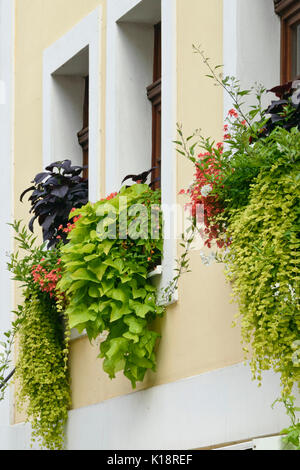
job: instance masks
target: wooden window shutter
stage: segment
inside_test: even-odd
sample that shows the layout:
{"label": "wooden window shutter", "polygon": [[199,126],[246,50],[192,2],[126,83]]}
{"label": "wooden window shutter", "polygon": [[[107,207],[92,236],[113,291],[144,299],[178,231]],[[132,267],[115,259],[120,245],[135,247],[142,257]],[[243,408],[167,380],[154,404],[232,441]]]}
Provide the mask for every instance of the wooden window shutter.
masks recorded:
{"label": "wooden window shutter", "polygon": [[300,77],[300,0],[274,0],[275,11],[281,18],[281,82],[285,83]]}
{"label": "wooden window shutter", "polygon": [[153,189],[160,188],[161,174],[161,23],[156,24],[154,27],[154,50],[153,73],[153,83],[147,87],[147,95],[152,104],[152,167],[157,167],[152,173],[152,185]]}
{"label": "wooden window shutter", "polygon": [[77,134],[79,143],[82,148],[83,154],[83,166],[85,167],[83,173],[83,178],[86,179],[88,178],[88,161],[89,139],[89,79],[88,75],[85,79],[84,103],[83,108],[83,127]]}

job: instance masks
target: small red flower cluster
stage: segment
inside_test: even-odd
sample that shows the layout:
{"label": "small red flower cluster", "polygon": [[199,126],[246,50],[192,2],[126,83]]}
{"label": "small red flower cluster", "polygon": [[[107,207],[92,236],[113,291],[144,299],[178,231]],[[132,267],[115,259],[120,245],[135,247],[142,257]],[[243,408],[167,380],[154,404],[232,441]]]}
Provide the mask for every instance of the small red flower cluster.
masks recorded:
{"label": "small red flower cluster", "polygon": [[227,140],[231,138],[231,136],[228,132],[228,126],[226,123],[224,126],[224,140]]}
{"label": "small red flower cluster", "polygon": [[[216,216],[223,212],[224,208],[219,200],[217,192],[217,188],[222,186],[222,177],[221,170],[216,157],[222,155],[224,148],[224,143],[233,137],[230,133],[229,126],[233,124],[232,120],[239,120],[239,113],[233,108],[228,111],[227,121],[229,124],[224,124],[224,142],[218,142],[215,148],[208,152],[197,155],[199,159],[195,164],[196,168],[195,179],[193,183],[187,191],[181,190],[178,194],[189,194],[192,203],[186,205],[191,209],[191,214],[194,218],[198,216],[197,222],[204,223],[205,228],[204,231],[206,236],[205,245],[211,248],[211,242],[215,240],[219,248],[223,248],[224,244],[228,245],[230,241],[224,241],[222,236],[224,235],[224,227],[215,221]],[[197,211],[197,205],[202,205],[203,212],[200,216],[200,221]],[[246,120],[238,121],[238,125],[247,126]]]}
{"label": "small red flower cluster", "polygon": [[[197,205],[202,205],[203,209],[203,214],[197,222],[204,222],[206,239],[204,244],[210,248],[212,240],[216,240],[217,245],[221,248],[225,243],[219,239],[220,232],[220,228],[219,224],[214,223],[214,217],[224,211],[219,202],[217,194],[211,194],[212,190],[221,182],[221,174],[214,154],[206,153],[197,155],[199,159],[196,165],[195,181],[194,182],[187,191],[187,193],[191,199],[191,203],[187,205],[190,208],[192,217],[197,217]],[[223,147],[223,143],[217,143],[218,152],[222,152]],[[206,187],[210,189],[207,194],[205,191]],[[185,191],[181,189],[180,194],[183,194]]]}
{"label": "small red flower cluster", "polygon": [[[210,155],[208,152],[204,154],[199,154],[199,161],[196,167],[195,179],[196,179],[195,183],[192,188],[191,197],[194,205],[197,203],[203,204],[204,212],[204,218],[205,230],[207,237],[205,244],[209,247],[211,247],[211,243],[213,239],[217,239],[217,244],[220,248],[223,246],[224,242],[218,239],[220,228],[218,224],[212,222],[213,218],[222,212],[223,210],[219,203],[217,194],[209,194],[206,196],[201,195],[201,189],[210,182],[212,190],[220,183],[221,177],[220,169],[219,169],[214,155]],[[223,144],[221,143],[217,144],[219,151],[222,151]],[[213,177],[208,180],[207,176]]]}
{"label": "small red flower cluster", "polygon": [[114,192],[110,194],[104,198],[100,199],[100,201],[109,200],[110,200],[117,196],[118,192]]}
{"label": "small red flower cluster", "polygon": [[[79,215],[73,218],[73,223],[69,222],[66,227],[63,227],[63,225],[61,225],[58,227],[58,231],[61,231],[67,234],[68,233],[72,231],[75,227],[76,222],[81,218],[81,215]],[[56,238],[60,240],[62,238],[59,234]],[[77,208],[72,208],[71,213],[75,211],[76,209]]]}
{"label": "small red flower cluster", "polygon": [[238,114],[236,110],[235,109],[231,109],[228,111],[228,115],[231,117],[233,117],[237,119],[238,118]]}
{"label": "small red flower cluster", "polygon": [[[42,264],[32,266],[32,273],[33,281],[38,284],[42,292],[46,292],[49,293],[50,297],[53,297],[56,286],[58,281],[61,277],[61,268],[57,267],[48,272],[48,271]],[[58,267],[61,262],[60,258],[57,263]],[[41,261],[41,263],[44,261],[44,257]]]}
{"label": "small red flower cluster", "polygon": [[[228,116],[227,120],[230,122],[231,122],[230,118],[234,118],[236,121],[239,117],[239,116],[238,112],[234,109],[230,109],[228,112]],[[231,136],[228,132],[228,124],[224,125],[224,140],[227,140],[231,138]],[[241,121],[239,119],[238,123],[245,127],[246,127],[247,123],[245,119]]]}

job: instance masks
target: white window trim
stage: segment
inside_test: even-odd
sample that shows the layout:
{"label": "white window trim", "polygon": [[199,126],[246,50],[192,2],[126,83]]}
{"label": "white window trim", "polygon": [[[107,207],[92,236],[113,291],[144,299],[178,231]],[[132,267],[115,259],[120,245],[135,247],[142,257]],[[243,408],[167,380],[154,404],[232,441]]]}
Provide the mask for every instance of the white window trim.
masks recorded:
{"label": "white window trim", "polygon": [[[237,77],[237,60],[238,62],[237,52],[237,0],[224,0],[223,15],[223,64],[224,62],[223,70],[224,76],[232,76]],[[223,111],[224,115],[223,117],[225,122],[229,109],[233,107],[233,102],[231,98],[227,92],[223,89],[223,98],[224,102]]]}
{"label": "white window trim", "polygon": [[53,79],[52,75],[61,67],[83,49],[89,47],[89,139],[89,201],[96,202],[100,197],[100,159],[101,139],[100,122],[101,100],[101,41],[100,41],[102,17],[102,9],[100,6],[85,18],[68,32],[44,51],[43,64],[43,162],[44,168],[53,161],[52,150],[52,116],[52,107],[51,100],[53,83]]}
{"label": "white window trim", "polygon": [[[161,180],[162,196],[162,206],[163,212],[176,204],[176,185],[177,179],[176,150],[173,142],[176,138],[177,94],[177,70],[176,11],[176,2],[172,0],[162,0],[161,14],[162,28],[162,146],[162,176]],[[142,1],[140,0],[108,0],[107,11],[107,71],[106,80],[107,86],[106,95],[106,193],[108,194],[118,189],[120,185],[117,176],[117,167],[118,161],[115,142],[116,138],[116,96],[114,87],[109,85],[116,82],[116,66],[114,53],[117,35],[117,21]],[[165,288],[174,277],[176,265],[175,260],[177,256],[177,241],[174,237],[164,240],[164,254],[160,280],[158,284],[159,290]],[[171,302],[178,300],[178,295],[175,291]],[[176,214],[172,222],[177,226]]]}
{"label": "white window trim", "polygon": [[[224,76],[232,76],[240,80],[242,89],[250,89],[256,82],[261,83],[266,89],[271,88],[280,82],[280,20],[274,11],[273,0],[265,0],[265,3],[260,0],[254,0],[242,2],[238,0],[223,0],[223,70]],[[229,109],[232,108],[234,103],[228,93],[224,89],[224,120],[225,120]],[[262,38],[265,38],[264,31],[262,24],[269,27],[269,35],[263,48],[260,47]],[[252,31],[251,24],[257,19],[257,29],[255,37],[249,36],[250,31]],[[272,96],[267,94],[263,98],[263,107],[266,108],[270,103]],[[254,104],[251,98],[246,97],[244,101],[246,106]],[[245,27],[245,23],[241,23],[242,18],[248,18],[248,31]],[[260,54],[257,56],[257,49],[261,49]],[[249,19],[250,10],[253,16]],[[255,55],[255,61],[252,59]]]}

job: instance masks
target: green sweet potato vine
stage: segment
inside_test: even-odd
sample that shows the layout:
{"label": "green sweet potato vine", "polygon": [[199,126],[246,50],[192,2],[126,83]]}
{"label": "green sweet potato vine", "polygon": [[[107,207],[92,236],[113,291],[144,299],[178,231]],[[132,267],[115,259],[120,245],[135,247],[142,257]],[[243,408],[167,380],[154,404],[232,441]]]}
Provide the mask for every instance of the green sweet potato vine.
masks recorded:
{"label": "green sweet potato vine", "polygon": [[[57,287],[67,295],[69,304],[66,313],[71,328],[76,328],[81,332],[86,329],[89,339],[93,341],[101,332],[107,332],[107,339],[101,343],[100,357],[104,358],[103,369],[113,379],[117,372],[123,370],[124,375],[129,379],[135,388],[137,381],[142,381],[148,369],[155,370],[156,363],[155,354],[155,347],[159,334],[151,329],[151,323],[163,314],[164,308],[156,304],[156,289],[148,278],[148,273],[160,262],[163,244],[161,233],[160,192],[152,191],[146,184],[135,184],[130,187],[123,187],[119,193],[93,204],[89,203],[71,214],[80,217],[68,237],[69,243],[62,248],[62,263],[65,271]],[[145,217],[140,219],[138,214],[141,209]],[[131,209],[137,204],[138,212]],[[150,224],[151,218],[154,223]]]}

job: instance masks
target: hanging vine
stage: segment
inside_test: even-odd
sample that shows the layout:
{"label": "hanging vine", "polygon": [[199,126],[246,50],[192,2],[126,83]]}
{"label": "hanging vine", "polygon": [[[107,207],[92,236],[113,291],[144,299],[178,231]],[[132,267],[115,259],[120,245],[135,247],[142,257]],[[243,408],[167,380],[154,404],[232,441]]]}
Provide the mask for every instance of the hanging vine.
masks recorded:
{"label": "hanging vine", "polygon": [[8,354],[16,335],[18,339],[18,354],[15,369],[15,378],[18,384],[17,391],[17,405],[19,410],[25,407],[27,419],[30,423],[32,428],[32,441],[37,440],[43,449],[58,450],[64,448],[64,428],[67,418],[70,405],[70,392],[67,362],[68,354],[68,329],[62,309],[63,297],[56,289],[57,281],[61,275],[60,260],[60,248],[45,251],[45,244],[39,247],[35,245],[35,237],[27,232],[26,228],[21,226],[21,222],[16,222],[12,225],[15,232],[15,238],[18,243],[20,252],[13,253],[8,264],[8,268],[13,275],[13,279],[21,284],[24,302],[20,304],[15,312],[16,317],[13,333],[8,334],[7,350]]}
{"label": "hanging vine", "polygon": [[[184,139],[182,126],[178,126],[177,150],[195,166],[194,181],[188,189],[180,191],[190,197],[191,214],[195,218],[196,206],[201,203],[204,213],[202,221],[204,227],[205,243],[208,247],[217,246],[216,260],[225,263],[227,279],[232,283],[233,295],[239,306],[239,316],[246,360],[250,358],[253,375],[261,383],[262,371],[272,369],[280,374],[282,389],[282,401],[285,405],[289,416],[294,416],[287,438],[300,449],[299,424],[292,412],[294,400],[292,394],[294,385],[300,387],[300,313],[299,308],[300,214],[299,210],[300,180],[300,82],[296,81],[270,90],[279,98],[263,111],[261,103],[265,90],[261,87],[249,90],[241,90],[239,82],[233,77],[223,77],[219,72],[219,66],[213,68],[201,48],[194,46],[194,52],[200,54],[209,71],[209,77],[228,92],[233,102],[233,108],[229,111],[224,128],[224,139],[221,143],[205,138],[198,132]],[[243,98],[254,92],[258,103],[245,112]]]}

